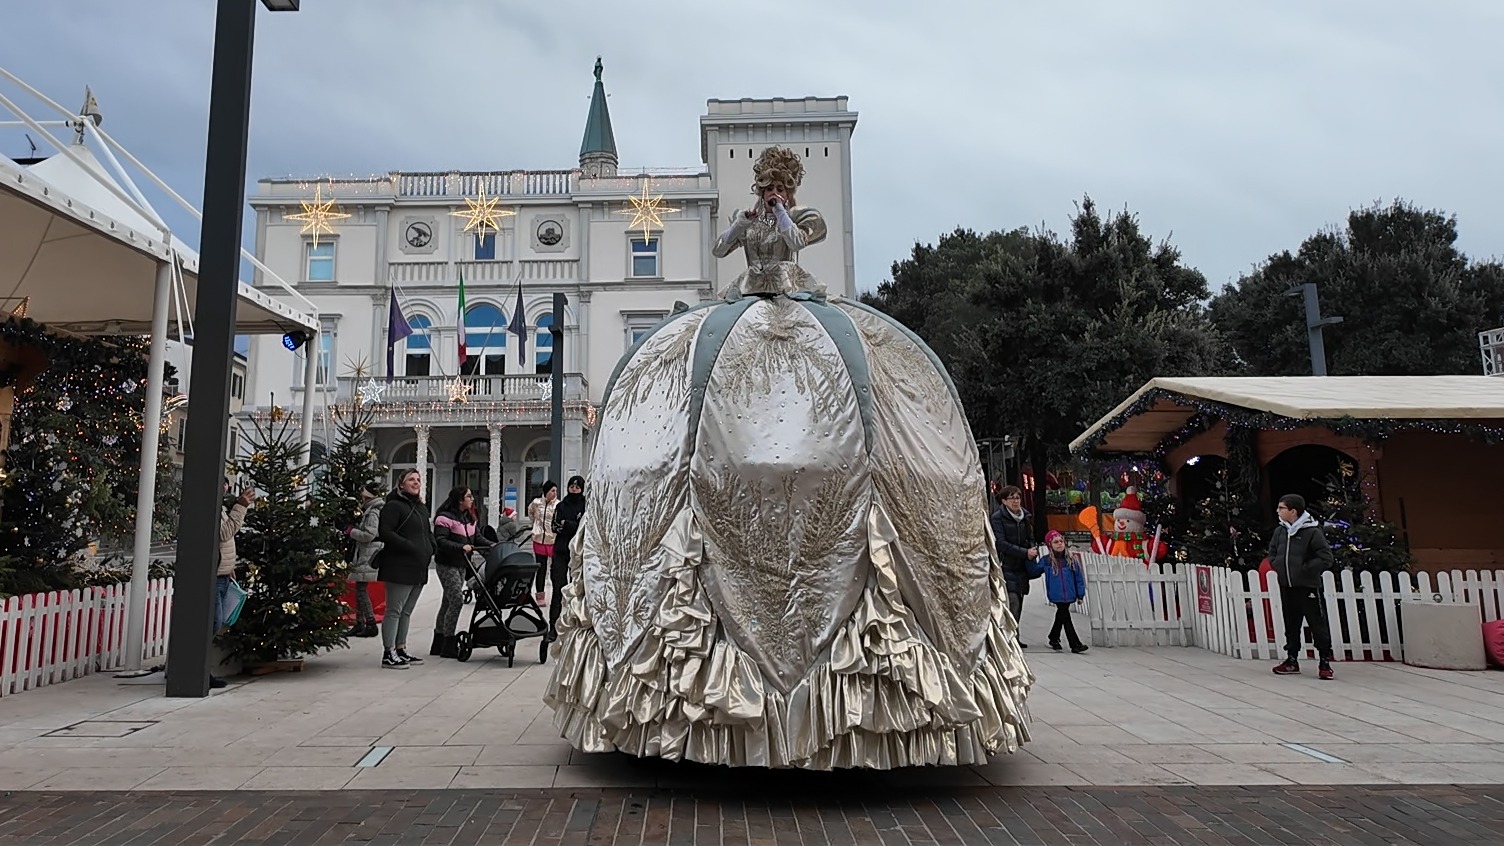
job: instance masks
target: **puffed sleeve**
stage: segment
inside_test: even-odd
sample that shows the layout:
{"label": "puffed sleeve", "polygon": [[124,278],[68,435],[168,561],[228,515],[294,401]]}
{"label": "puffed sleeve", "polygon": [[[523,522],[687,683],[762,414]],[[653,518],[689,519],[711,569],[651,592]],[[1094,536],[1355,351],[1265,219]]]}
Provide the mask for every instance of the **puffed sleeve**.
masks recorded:
{"label": "puffed sleeve", "polygon": [[725,231],[720,234],[712,248],[712,254],[718,258],[723,258],[729,255],[742,244],[742,234],[745,230],[745,216],[740,209],[733,211],[731,218],[732,222]]}
{"label": "puffed sleeve", "polygon": [[823,217],[817,210],[807,207],[795,207],[789,214],[789,218],[793,225],[786,228],[780,227],[779,235],[790,250],[797,251],[807,246],[821,242],[827,237],[828,229]]}

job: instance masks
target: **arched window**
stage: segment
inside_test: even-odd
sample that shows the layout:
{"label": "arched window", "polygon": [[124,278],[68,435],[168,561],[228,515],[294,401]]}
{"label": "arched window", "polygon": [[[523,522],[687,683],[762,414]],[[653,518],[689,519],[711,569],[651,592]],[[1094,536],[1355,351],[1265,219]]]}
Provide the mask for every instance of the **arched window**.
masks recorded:
{"label": "arched window", "polygon": [[423,315],[415,315],[407,321],[413,333],[404,340],[405,350],[403,376],[424,376],[431,375],[431,354],[432,350],[431,333],[431,320]]}
{"label": "arched window", "polygon": [[553,337],[550,330],[553,322],[552,314],[543,314],[537,321],[537,328],[535,334],[535,355],[536,373],[541,374],[551,373],[553,345]]}
{"label": "arched window", "polygon": [[507,319],[499,307],[489,304],[479,304],[467,310],[465,318],[467,358],[460,371],[467,375],[499,375],[505,373],[506,333]]}

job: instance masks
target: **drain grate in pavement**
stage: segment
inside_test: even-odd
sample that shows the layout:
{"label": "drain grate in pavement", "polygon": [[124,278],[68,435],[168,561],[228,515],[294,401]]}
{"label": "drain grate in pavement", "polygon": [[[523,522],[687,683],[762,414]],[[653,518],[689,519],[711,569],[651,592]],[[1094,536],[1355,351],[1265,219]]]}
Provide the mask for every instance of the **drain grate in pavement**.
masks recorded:
{"label": "drain grate in pavement", "polygon": [[393,747],[378,746],[373,748],[355,765],[358,767],[377,767],[393,749]]}
{"label": "drain grate in pavement", "polygon": [[1283,746],[1292,750],[1309,756],[1325,763],[1342,764],[1348,762],[1343,759],[1333,756],[1310,747],[1295,743],[1284,743]]}
{"label": "drain grate in pavement", "polygon": [[155,725],[159,721],[127,721],[89,720],[54,730],[43,735],[47,737],[121,738]]}

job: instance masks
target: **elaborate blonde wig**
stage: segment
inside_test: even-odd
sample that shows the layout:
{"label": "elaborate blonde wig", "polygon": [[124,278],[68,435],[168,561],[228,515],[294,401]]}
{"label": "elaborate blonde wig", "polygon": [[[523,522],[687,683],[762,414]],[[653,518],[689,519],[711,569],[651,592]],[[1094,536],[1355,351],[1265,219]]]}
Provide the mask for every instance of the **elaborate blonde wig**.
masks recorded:
{"label": "elaborate blonde wig", "polygon": [[793,205],[795,192],[802,181],[804,169],[801,159],[792,149],[777,146],[767,148],[762,152],[753,168],[754,182],[751,192],[760,195],[763,189],[775,182],[780,182],[789,190],[789,204]]}

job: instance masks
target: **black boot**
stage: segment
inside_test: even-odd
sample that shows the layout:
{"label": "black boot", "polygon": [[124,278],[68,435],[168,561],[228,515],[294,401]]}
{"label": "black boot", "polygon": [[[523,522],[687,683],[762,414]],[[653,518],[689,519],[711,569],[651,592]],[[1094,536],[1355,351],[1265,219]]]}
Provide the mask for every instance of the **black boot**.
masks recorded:
{"label": "black boot", "polygon": [[449,636],[444,638],[440,655],[443,658],[458,659],[458,644],[459,640],[457,636]]}
{"label": "black boot", "polygon": [[379,624],[373,619],[365,620],[363,632],[356,636],[366,638],[375,637],[380,634]]}
{"label": "black boot", "polygon": [[444,648],[445,637],[441,634],[435,633],[432,645],[429,654],[431,656],[440,656]]}

